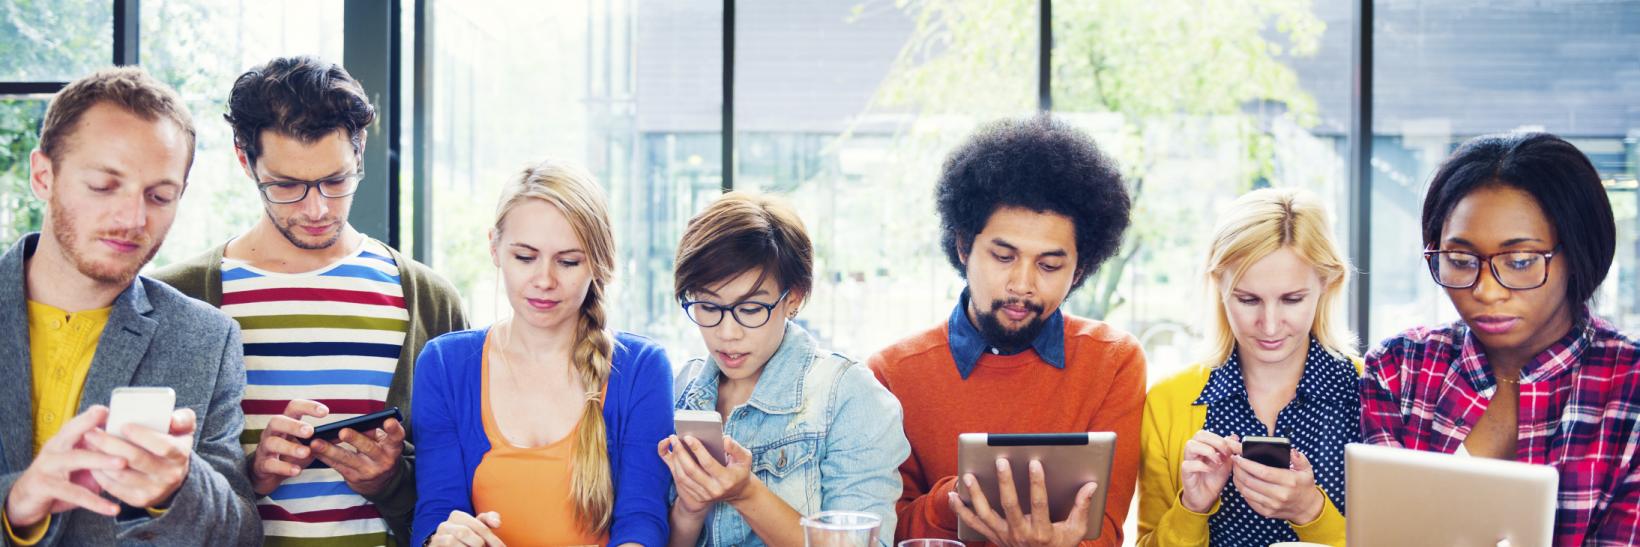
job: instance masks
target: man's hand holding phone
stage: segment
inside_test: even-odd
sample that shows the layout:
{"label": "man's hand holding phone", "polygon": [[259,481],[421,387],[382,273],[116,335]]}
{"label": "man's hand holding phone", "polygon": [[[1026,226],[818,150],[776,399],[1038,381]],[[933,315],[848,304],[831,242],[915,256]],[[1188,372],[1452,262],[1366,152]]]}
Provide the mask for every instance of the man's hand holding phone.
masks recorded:
{"label": "man's hand holding phone", "polygon": [[331,424],[322,425],[314,430],[314,437],[308,443],[316,457],[341,475],[351,489],[362,495],[369,496],[381,493],[397,474],[406,435],[398,408],[393,408]]}
{"label": "man's hand holding phone", "polygon": [[100,496],[102,488],[91,476],[92,471],[111,471],[125,469],[125,460],[88,448],[83,441],[88,434],[104,424],[108,416],[108,407],[95,405],[69,421],[43,445],[41,451],[13,485],[5,501],[5,517],[14,530],[40,525],[51,514],[81,508],[107,516],[115,516],[119,510],[119,505]]}
{"label": "man's hand holding phone", "polygon": [[295,477],[313,461],[315,455],[304,441],[313,435],[313,426],[301,421],[304,417],[322,418],[328,415],[328,408],[318,402],[298,399],[290,401],[282,414],[271,418],[261,432],[253,457],[250,474],[254,490],[260,496],[268,495],[276,489],[284,480]]}
{"label": "man's hand holding phone", "polygon": [[157,509],[168,507],[172,498],[188,477],[192,452],[192,438],[196,425],[196,418],[191,408],[174,410],[169,421],[168,431],[162,432],[135,425],[128,425],[123,428],[124,439],[102,430],[94,430],[86,435],[87,445],[105,454],[123,459],[128,465],[123,469],[102,469],[91,471],[92,476],[105,492],[130,506]]}
{"label": "man's hand holding phone", "polygon": [[267,495],[276,489],[283,481],[296,476],[316,459],[335,469],[355,492],[364,495],[378,494],[396,474],[406,434],[396,408],[316,427],[302,421],[303,417],[323,418],[329,415],[329,408],[315,400],[291,400],[282,415],[272,417],[262,432],[253,458],[251,476],[254,488],[259,495]]}

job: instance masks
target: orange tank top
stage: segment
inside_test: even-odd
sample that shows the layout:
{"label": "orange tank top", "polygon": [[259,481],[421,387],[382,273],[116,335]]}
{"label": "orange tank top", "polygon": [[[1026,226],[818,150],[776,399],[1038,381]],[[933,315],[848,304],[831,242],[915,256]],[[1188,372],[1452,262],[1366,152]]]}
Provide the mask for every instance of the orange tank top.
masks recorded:
{"label": "orange tank top", "polygon": [[482,355],[482,416],[483,426],[491,447],[478,465],[473,479],[472,500],[475,511],[479,513],[494,511],[502,516],[502,526],[496,530],[497,536],[509,546],[606,545],[609,539],[608,534],[592,535],[576,522],[571,491],[572,454],[579,423],[563,438],[543,446],[526,448],[514,446],[501,433],[491,408],[489,344],[487,340]]}

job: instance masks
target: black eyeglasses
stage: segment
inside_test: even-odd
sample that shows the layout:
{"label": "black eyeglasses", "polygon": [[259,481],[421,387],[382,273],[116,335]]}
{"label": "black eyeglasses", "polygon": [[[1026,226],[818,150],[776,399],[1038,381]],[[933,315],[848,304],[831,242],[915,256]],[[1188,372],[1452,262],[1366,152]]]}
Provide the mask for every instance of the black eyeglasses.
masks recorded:
{"label": "black eyeglasses", "polygon": [[1504,287],[1513,290],[1526,290],[1538,288],[1546,283],[1549,271],[1549,262],[1558,252],[1558,248],[1548,251],[1510,251],[1485,255],[1459,250],[1425,250],[1424,255],[1432,275],[1437,283],[1444,287],[1456,289],[1468,289],[1478,283],[1483,261],[1488,265],[1494,278]]}
{"label": "black eyeglasses", "polygon": [[329,198],[347,197],[355,193],[364,174],[361,170],[351,173],[320,180],[306,181],[285,180],[275,181],[258,181],[258,188],[267,202],[277,204],[287,204],[300,202],[306,198],[310,190],[317,189],[321,196]]}
{"label": "black eyeglasses", "polygon": [[758,328],[768,323],[773,314],[772,310],[787,297],[789,290],[782,292],[772,304],[746,300],[725,306],[702,301],[687,301],[679,300],[687,316],[699,326],[707,328],[715,327],[721,323],[726,313],[733,316],[735,321],[746,328],[753,329]]}

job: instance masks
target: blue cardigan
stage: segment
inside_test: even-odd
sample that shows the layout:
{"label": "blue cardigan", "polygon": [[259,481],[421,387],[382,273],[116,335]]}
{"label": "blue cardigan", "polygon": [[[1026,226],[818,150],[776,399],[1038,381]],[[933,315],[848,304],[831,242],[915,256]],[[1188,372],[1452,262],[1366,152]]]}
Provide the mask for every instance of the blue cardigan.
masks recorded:
{"label": "blue cardigan", "polygon": [[[411,545],[422,545],[454,509],[473,514],[471,487],[476,469],[490,447],[482,422],[482,348],[488,328],[448,333],[427,342],[415,364],[411,425],[416,443],[416,479],[418,492]],[[660,441],[673,433],[671,368],[663,349],[650,339],[626,333],[617,333],[604,413],[615,494],[609,545],[631,542],[653,547],[667,544],[669,533],[668,495],[672,477],[655,449]],[[508,520],[531,517],[505,516]]]}

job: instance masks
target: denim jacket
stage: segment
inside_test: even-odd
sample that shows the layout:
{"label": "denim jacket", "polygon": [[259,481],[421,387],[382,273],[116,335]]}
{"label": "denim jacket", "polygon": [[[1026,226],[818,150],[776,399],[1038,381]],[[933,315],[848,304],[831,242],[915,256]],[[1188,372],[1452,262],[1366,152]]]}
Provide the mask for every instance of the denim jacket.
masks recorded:
{"label": "denim jacket", "polygon": [[[765,366],[749,400],[725,417],[725,433],[751,451],[753,475],[802,516],[830,510],[863,511],[882,518],[878,545],[892,546],[896,521],[895,503],[903,491],[898,469],[911,452],[904,434],[900,402],[862,365],[844,356],[819,349],[816,339],[795,323],[787,322],[781,345]],[[711,508],[696,544],[703,547],[765,545],[736,510],[724,502]],[[683,369],[685,383],[676,402],[676,409],[716,410],[720,372],[714,359],[694,359]]]}

